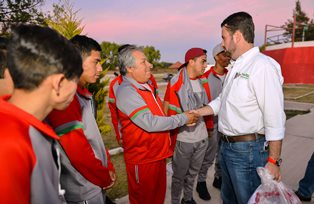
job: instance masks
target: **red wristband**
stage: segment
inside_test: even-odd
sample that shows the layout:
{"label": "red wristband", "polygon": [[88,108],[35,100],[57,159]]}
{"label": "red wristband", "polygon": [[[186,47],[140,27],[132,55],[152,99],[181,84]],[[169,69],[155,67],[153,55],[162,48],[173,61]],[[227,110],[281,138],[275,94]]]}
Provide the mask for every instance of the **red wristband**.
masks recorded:
{"label": "red wristband", "polygon": [[268,162],[269,162],[278,166],[279,167],[281,165],[282,161],[282,159],[280,159],[276,160],[270,157],[268,157]]}
{"label": "red wristband", "polygon": [[276,165],[277,164],[276,160],[270,157],[268,157],[268,162],[269,162]]}

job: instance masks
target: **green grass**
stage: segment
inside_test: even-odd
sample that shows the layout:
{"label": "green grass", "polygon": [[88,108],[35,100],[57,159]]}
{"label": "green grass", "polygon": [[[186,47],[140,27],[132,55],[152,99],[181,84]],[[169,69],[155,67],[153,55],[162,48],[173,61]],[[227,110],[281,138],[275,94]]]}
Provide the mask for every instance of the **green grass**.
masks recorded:
{"label": "green grass", "polygon": [[305,114],[311,112],[309,111],[305,111],[291,110],[285,110],[286,116],[286,118],[287,120],[297,115],[300,115]]}
{"label": "green grass", "polygon": [[314,93],[312,93],[308,95],[297,99],[295,100],[298,102],[313,103],[314,103]]}
{"label": "green grass", "polygon": [[285,100],[288,100],[301,102],[314,103],[314,93],[312,93],[311,92],[314,92],[314,85],[312,84],[304,85],[294,84],[284,85],[284,94]]}
{"label": "green grass", "polygon": [[119,155],[115,155],[111,156],[111,160],[113,163],[115,167],[115,171],[116,173],[117,179],[114,186],[106,191],[107,195],[113,200],[117,198],[120,198],[128,194],[127,176],[125,168],[124,157],[123,159],[123,154],[117,154]]}

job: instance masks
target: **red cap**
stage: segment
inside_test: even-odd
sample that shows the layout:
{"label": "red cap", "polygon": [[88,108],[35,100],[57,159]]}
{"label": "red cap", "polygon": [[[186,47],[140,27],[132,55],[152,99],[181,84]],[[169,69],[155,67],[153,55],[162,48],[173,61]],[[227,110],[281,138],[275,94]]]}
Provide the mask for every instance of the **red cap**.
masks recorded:
{"label": "red cap", "polygon": [[180,68],[181,68],[187,65],[189,61],[189,60],[193,59],[197,57],[199,57],[203,55],[206,55],[207,51],[205,49],[199,48],[192,48],[188,50],[185,55],[185,63],[180,66]]}

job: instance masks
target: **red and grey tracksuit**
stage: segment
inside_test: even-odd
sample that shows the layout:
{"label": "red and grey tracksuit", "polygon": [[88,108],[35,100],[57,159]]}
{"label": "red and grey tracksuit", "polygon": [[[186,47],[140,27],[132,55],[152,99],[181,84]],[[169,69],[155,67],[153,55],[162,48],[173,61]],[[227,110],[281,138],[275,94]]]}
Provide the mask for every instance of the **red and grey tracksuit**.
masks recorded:
{"label": "red and grey tracksuit", "polygon": [[[180,100],[180,93],[184,93],[186,91],[183,89],[184,79],[183,72],[184,72],[186,68],[182,68],[176,76],[175,78],[174,78],[168,83],[164,98],[164,101],[166,101],[169,103],[167,116],[168,114],[169,116],[179,114],[183,112],[188,110],[188,109],[183,107],[186,102],[187,104],[187,100],[183,100],[184,95],[183,97],[182,95]],[[211,101],[211,92],[208,82],[207,78],[205,76],[201,76],[199,79],[205,91],[208,101]],[[171,138],[172,142],[171,145],[171,149],[174,150],[178,132],[180,128],[178,128],[171,131]],[[212,129],[213,127],[213,120],[212,116],[205,116],[204,119],[207,129]]]}
{"label": "red and grey tracksuit", "polygon": [[[180,203],[180,198],[183,189],[183,199],[186,201],[193,199],[193,188],[195,179],[202,165],[208,144],[208,134],[207,129],[213,128],[213,124],[212,117],[204,117],[199,119],[194,126],[185,126],[178,128],[174,131],[171,132],[172,140],[176,141],[176,145],[173,146],[174,152],[172,163],[173,172],[171,190],[171,203]],[[210,100],[210,90],[206,78],[202,77],[194,79],[189,78],[186,68],[183,68],[171,79],[168,85],[165,97],[165,101],[169,102],[168,111],[168,115],[175,115],[185,111],[197,109],[207,104]]]}
{"label": "red and grey tracksuit", "polygon": [[[121,125],[119,121],[118,113],[118,109],[116,105],[116,93],[118,88],[121,84],[123,80],[123,76],[121,75],[117,76],[119,77],[114,78],[111,82],[109,86],[109,96],[108,105],[111,115],[111,119],[114,129],[116,136],[116,141],[117,139],[118,143],[121,138],[122,140],[120,131]],[[155,92],[157,95],[158,93],[158,86],[156,81],[152,74],[148,83],[151,84],[154,90],[152,91]]]}
{"label": "red and grey tracksuit", "polygon": [[39,204],[61,204],[64,200],[60,186],[58,165],[59,159],[59,155],[55,147],[55,140],[58,138],[54,131],[47,125],[40,121],[32,115],[7,102],[10,96],[5,96],[0,99],[0,130],[1,134],[0,145],[0,159],[1,163],[0,174],[0,203]]}
{"label": "red and grey tracksuit", "polygon": [[92,95],[85,89],[78,87],[77,92],[73,100],[66,110],[59,111],[55,110],[49,114],[48,121],[53,127],[60,139],[59,143],[61,151],[61,163],[62,167],[61,178],[61,185],[66,190],[65,197],[67,201],[74,202],[80,202],[87,201],[92,204],[92,200],[98,196],[102,198],[102,189],[112,183],[109,173],[109,170],[114,171],[113,166],[110,161],[109,153],[105,148],[103,141],[93,114]]}
{"label": "red and grey tracksuit", "polygon": [[169,130],[184,125],[188,119],[184,113],[169,117],[165,117],[162,107],[162,103],[158,95],[153,91],[153,87],[148,84],[141,84],[130,78],[124,77],[122,83],[117,90],[116,99],[121,127],[121,132],[123,139],[124,155],[128,180],[129,195],[130,203],[135,203],[139,204],[146,203],[155,203],[159,204],[164,203],[166,188],[166,158],[172,155],[170,148],[170,141]]}

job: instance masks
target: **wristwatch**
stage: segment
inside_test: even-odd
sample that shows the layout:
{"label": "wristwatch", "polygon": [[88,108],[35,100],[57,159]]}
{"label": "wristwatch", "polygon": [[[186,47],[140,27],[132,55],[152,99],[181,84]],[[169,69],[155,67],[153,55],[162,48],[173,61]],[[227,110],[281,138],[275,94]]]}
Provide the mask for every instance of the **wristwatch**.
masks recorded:
{"label": "wristwatch", "polygon": [[278,166],[278,168],[281,164],[282,163],[282,159],[280,158],[276,160],[270,157],[268,157],[268,162],[269,162]]}

